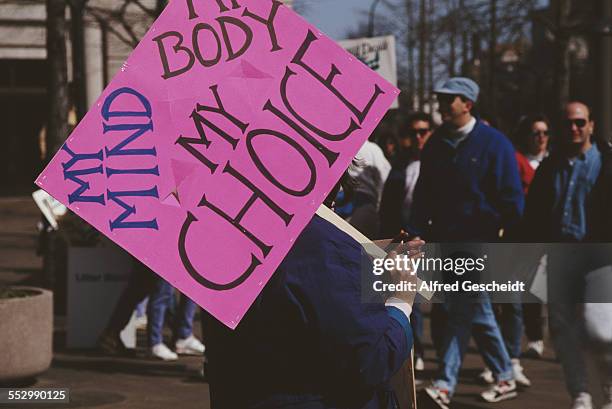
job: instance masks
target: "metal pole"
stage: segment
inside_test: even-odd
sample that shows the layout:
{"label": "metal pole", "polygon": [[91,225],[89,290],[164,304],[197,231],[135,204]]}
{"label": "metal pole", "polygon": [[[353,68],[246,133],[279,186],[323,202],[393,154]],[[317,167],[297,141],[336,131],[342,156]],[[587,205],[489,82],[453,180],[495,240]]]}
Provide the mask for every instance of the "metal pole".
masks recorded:
{"label": "metal pole", "polygon": [[68,94],[66,36],[66,30],[67,26],[65,16],[66,4],[64,0],[46,0],[47,19],[46,36],[47,57],[49,65],[48,74],[48,101],[46,147],[46,156],[45,160],[49,160],[57,151],[68,135]]}
{"label": "metal pole", "polygon": [[368,33],[368,37],[371,37],[370,38],[374,36],[374,20],[376,8],[380,1],[381,0],[374,0],[371,5],[370,8],[369,14]]}

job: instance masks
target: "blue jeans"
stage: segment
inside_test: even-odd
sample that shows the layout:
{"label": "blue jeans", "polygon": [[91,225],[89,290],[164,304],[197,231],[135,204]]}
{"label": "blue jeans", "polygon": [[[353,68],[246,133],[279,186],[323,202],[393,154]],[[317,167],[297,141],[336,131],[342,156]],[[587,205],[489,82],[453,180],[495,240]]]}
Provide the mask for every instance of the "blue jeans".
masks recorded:
{"label": "blue jeans", "polygon": [[523,332],[523,308],[521,303],[505,303],[497,305],[500,311],[497,317],[498,322],[501,329],[506,347],[511,359],[516,359],[520,358],[521,352],[521,343]]}
{"label": "blue jeans", "polygon": [[[552,246],[548,252],[548,294],[549,326],[555,350],[564,370],[567,390],[572,398],[576,398],[580,393],[589,391],[589,387],[585,347],[604,343],[596,347],[605,354],[597,357],[597,365],[606,372],[599,375],[606,382],[612,378],[612,360],[609,348],[612,348],[609,341],[593,339],[593,335],[587,332],[586,326],[596,328],[605,325],[612,317],[608,317],[604,314],[598,317],[590,316],[586,309],[590,302],[599,303],[609,301],[610,272],[604,269],[612,265],[612,255],[609,249],[609,244],[600,243],[596,244],[576,243],[557,249]],[[592,297],[591,291],[607,293],[605,298]]]}
{"label": "blue jeans", "polygon": [[446,328],[448,317],[447,304],[437,302],[432,305],[430,316],[430,323],[432,342],[436,353],[436,357],[439,363],[442,360],[444,351],[444,340],[446,332]]}
{"label": "blue jeans", "polygon": [[565,375],[566,387],[571,397],[575,399],[580,393],[589,391],[588,384],[588,379],[584,349],[584,336],[583,319],[578,311],[578,304],[561,303],[553,303],[548,305],[549,313],[549,322],[552,339],[556,354],[561,362]]}
{"label": "blue jeans", "polygon": [[148,301],[148,297],[147,297],[137,305],[135,309],[136,313],[136,317],[139,318],[145,316],[146,312],[147,303]]}
{"label": "blue jeans", "polygon": [[505,381],[513,379],[512,365],[493,311],[489,297],[486,293],[482,293],[477,297],[472,297],[465,294],[447,294],[447,305],[448,317],[444,342],[442,346],[442,357],[438,376],[434,385],[442,389],[448,390],[450,395],[454,393],[457,383],[460,368],[471,336],[473,336],[480,352],[486,364],[492,371],[497,381]]}
{"label": "blue jeans", "polygon": [[[150,294],[147,307],[148,323],[148,330],[149,346],[153,346],[163,342],[163,332],[165,314],[173,299],[174,293],[174,289],[169,283],[158,277],[155,290]],[[193,321],[197,305],[186,296],[182,295],[178,310],[176,311],[173,329],[173,334],[175,339],[184,339],[192,335]]]}

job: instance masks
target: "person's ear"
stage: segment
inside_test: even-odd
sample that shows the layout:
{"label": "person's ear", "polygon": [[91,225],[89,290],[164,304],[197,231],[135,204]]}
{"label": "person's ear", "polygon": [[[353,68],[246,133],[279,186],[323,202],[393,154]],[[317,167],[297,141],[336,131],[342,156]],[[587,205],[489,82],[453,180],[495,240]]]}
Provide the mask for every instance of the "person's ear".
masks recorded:
{"label": "person's ear", "polygon": [[474,102],[470,100],[466,100],[465,104],[467,112],[471,112],[474,106]]}

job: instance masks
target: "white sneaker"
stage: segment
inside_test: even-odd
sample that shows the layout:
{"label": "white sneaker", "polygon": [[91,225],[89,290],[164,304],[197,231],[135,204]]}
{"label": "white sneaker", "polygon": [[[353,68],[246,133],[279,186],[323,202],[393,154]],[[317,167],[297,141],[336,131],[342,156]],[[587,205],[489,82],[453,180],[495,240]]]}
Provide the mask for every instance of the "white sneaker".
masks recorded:
{"label": "white sneaker", "polygon": [[593,409],[592,398],[590,394],[589,393],[581,392],[574,400],[571,409]]}
{"label": "white sneaker", "polygon": [[495,380],[492,372],[489,368],[486,368],[477,376],[477,380],[481,383],[490,385],[495,383]]}
{"label": "white sneaker", "polygon": [[538,340],[536,341],[532,341],[528,342],[526,351],[524,352],[524,356],[526,357],[540,359],[538,358],[542,358],[544,351],[544,345],[543,340]]}
{"label": "white sneaker", "polygon": [[204,355],[205,347],[195,336],[191,335],[185,339],[180,339],[176,341],[175,345],[177,353],[183,355]]}
{"label": "white sneaker", "polygon": [[417,371],[423,371],[425,368],[424,364],[424,360],[420,357],[417,357],[415,360],[414,369]]}
{"label": "white sneaker", "polygon": [[151,355],[156,358],[160,359],[164,361],[174,361],[178,359],[178,355],[174,352],[169,349],[165,344],[161,343],[156,345],[151,348]]}
{"label": "white sneaker", "polygon": [[425,388],[426,396],[428,396],[431,400],[434,403],[441,409],[449,409],[450,399],[449,392],[432,385],[432,386]]}
{"label": "white sneaker", "polygon": [[515,398],[517,397],[516,384],[514,380],[508,381],[501,381],[490,387],[491,388],[481,393],[481,396],[485,401],[493,403]]}
{"label": "white sneaker", "polygon": [[513,373],[516,383],[520,386],[527,387],[531,386],[531,382],[526,376],[524,373],[523,367],[521,365],[519,359],[512,359],[512,363]]}

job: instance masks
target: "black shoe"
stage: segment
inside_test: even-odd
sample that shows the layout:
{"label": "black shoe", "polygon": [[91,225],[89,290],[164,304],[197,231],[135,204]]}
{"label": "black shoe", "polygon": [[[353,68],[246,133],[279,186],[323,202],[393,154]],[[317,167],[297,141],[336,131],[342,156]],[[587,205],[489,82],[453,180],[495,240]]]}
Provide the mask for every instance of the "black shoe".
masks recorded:
{"label": "black shoe", "polygon": [[118,335],[107,332],[103,332],[98,339],[97,344],[97,349],[102,353],[108,355],[129,355],[128,350],[123,343]]}

